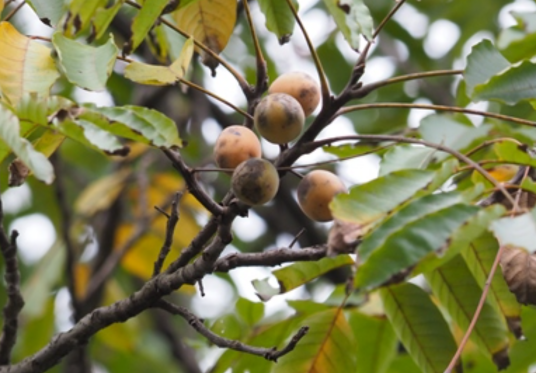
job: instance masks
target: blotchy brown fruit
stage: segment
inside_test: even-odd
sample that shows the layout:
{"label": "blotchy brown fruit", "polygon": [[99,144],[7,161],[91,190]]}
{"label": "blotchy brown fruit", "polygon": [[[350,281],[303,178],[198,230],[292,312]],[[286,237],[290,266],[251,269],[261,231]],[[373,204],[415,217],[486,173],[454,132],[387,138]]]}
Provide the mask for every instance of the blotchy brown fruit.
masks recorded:
{"label": "blotchy brown fruit", "polygon": [[347,191],[345,186],[338,176],[328,171],[322,170],[314,170],[305,176],[299,183],[297,190],[299,204],[303,212],[311,219],[320,222],[332,221],[333,217],[329,208],[329,204],[335,195]]}
{"label": "blotchy brown fruit", "polygon": [[279,176],[276,169],[269,161],[259,158],[251,158],[241,163],[235,170],[232,176],[232,189],[236,197],[242,202],[250,206],[261,205],[271,200],[277,193],[279,186]]}
{"label": "blotchy brown fruit", "polygon": [[253,131],[246,127],[239,125],[233,125],[224,129],[219,136],[214,147],[214,159],[217,165],[222,168],[227,168],[234,169],[241,163],[247,159],[261,156],[261,145],[259,140]]}
{"label": "blotchy brown fruit", "polygon": [[285,144],[297,138],[301,134],[305,119],[304,113],[299,103],[292,96],[281,93],[269,94],[261,100],[255,109],[254,118],[254,123],[257,130],[261,136],[271,143],[280,144]]}
{"label": "blotchy brown fruit", "polygon": [[280,76],[273,82],[269,88],[269,93],[284,93],[292,96],[299,102],[302,107],[306,117],[310,115],[317,107],[320,101],[320,88],[314,79],[306,73],[300,72],[289,72]]}

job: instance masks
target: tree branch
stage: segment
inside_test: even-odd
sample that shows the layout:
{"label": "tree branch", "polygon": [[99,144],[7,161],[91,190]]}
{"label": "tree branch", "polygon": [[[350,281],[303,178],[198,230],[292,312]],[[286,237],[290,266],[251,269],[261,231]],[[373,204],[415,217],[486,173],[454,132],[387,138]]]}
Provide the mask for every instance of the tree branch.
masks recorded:
{"label": "tree branch", "polygon": [[182,192],[177,192],[173,198],[171,206],[171,214],[167,216],[168,218],[166,229],[166,234],[164,243],[161,249],[158,257],[154,264],[154,268],[152,278],[159,274],[161,270],[165,260],[170,251],[173,240],[173,236],[177,222],[179,221],[179,213],[178,204],[183,194]]}
{"label": "tree branch", "polygon": [[293,337],[286,347],[279,351],[275,347],[271,348],[254,347],[243,343],[239,341],[225,338],[218,335],[205,326],[202,320],[200,319],[184,307],[178,306],[164,300],[160,300],[156,305],[158,307],[174,315],[178,315],[182,317],[199,333],[207,338],[212,343],[221,348],[227,348],[263,357],[268,360],[273,361],[277,361],[277,359],[293,350],[299,341],[308,331],[308,327],[302,327]]}
{"label": "tree branch", "polygon": [[299,249],[281,248],[258,253],[233,253],[217,260],[214,266],[214,272],[227,272],[238,267],[253,266],[277,266],[287,262],[306,261],[316,261],[326,256],[327,245],[320,245],[315,247]]}
{"label": "tree branch", "polygon": [[3,310],[4,320],[2,331],[0,338],[0,365],[6,365],[10,363],[11,352],[16,342],[18,326],[18,315],[25,304],[20,291],[20,274],[17,259],[17,249],[16,240],[18,235],[18,231],[13,231],[9,240],[4,230],[2,222],[3,218],[3,212],[0,200],[0,249],[5,261],[5,273],[4,277],[7,285],[7,302]]}

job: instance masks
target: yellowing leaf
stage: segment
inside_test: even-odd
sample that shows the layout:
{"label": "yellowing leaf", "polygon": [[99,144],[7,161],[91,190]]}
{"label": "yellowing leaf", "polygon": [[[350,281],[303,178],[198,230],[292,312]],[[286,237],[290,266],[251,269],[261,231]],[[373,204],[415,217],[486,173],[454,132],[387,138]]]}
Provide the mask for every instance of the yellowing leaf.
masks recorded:
{"label": "yellowing leaf", "polygon": [[128,170],[122,170],[98,180],[89,185],[79,196],[75,203],[75,210],[77,213],[87,217],[92,216],[99,211],[106,209],[114,202],[121,191],[123,191],[125,186],[125,181],[132,171]]}
{"label": "yellowing leaf", "polygon": [[24,93],[29,93],[34,92],[41,96],[48,96],[50,88],[59,76],[53,60],[50,55],[51,49],[21,34],[8,22],[0,22],[0,89],[1,93],[14,103],[18,101]]}
{"label": "yellowing leaf", "polygon": [[90,276],[90,269],[88,265],[83,263],[78,263],[75,267],[74,273],[75,281],[75,293],[78,299],[82,299],[85,295],[87,289]]}
{"label": "yellowing leaf", "polygon": [[[205,45],[216,53],[220,53],[225,47],[234,28],[236,21],[236,10],[237,2],[234,0],[199,0],[180,9],[175,13],[175,20],[177,25],[185,32],[193,36],[195,40]],[[202,57],[203,63],[213,69],[217,66],[218,62],[205,52],[199,51]]]}
{"label": "yellowing leaf", "polygon": [[185,43],[182,49],[181,55],[169,66],[156,66],[138,62],[134,62],[128,65],[125,70],[125,77],[133,81],[144,84],[155,85],[164,85],[173,84],[181,78],[183,78],[189,66],[193,54],[194,48],[193,39],[189,38]]}

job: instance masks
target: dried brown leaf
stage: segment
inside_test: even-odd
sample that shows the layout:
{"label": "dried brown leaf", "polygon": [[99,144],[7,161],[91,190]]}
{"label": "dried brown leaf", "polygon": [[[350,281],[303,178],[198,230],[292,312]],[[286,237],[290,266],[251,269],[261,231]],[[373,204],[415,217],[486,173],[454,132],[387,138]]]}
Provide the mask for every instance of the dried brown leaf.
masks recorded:
{"label": "dried brown leaf", "polygon": [[531,304],[536,305],[536,256],[521,248],[513,247],[505,247],[500,262],[505,280],[507,283],[511,292],[515,295],[519,303],[526,304]]}

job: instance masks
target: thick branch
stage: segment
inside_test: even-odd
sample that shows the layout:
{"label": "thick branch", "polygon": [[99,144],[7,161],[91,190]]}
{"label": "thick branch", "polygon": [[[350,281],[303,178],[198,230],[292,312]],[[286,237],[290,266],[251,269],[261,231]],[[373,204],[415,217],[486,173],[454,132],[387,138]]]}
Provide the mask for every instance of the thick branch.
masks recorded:
{"label": "thick branch", "polygon": [[258,253],[233,253],[217,260],[214,266],[214,272],[227,272],[238,267],[251,266],[277,266],[287,262],[306,261],[316,261],[326,256],[327,245],[320,245],[320,246],[308,248],[300,249],[281,248]]}
{"label": "thick branch", "polygon": [[162,300],[157,303],[158,307],[174,315],[178,315],[182,317],[199,333],[207,338],[211,342],[217,346],[223,348],[229,348],[238,351],[244,352],[263,357],[268,360],[273,361],[277,361],[277,359],[293,350],[299,341],[308,331],[308,327],[302,327],[293,337],[286,347],[279,351],[275,347],[271,348],[254,347],[243,343],[239,341],[225,338],[216,334],[204,325],[203,321],[196,316],[187,309],[183,307],[175,305],[166,301]]}
{"label": "thick branch", "polygon": [[24,301],[20,291],[20,275],[18,267],[16,239],[18,235],[17,231],[12,232],[9,240],[1,224],[3,216],[1,208],[1,200],[0,202],[0,249],[5,261],[5,273],[4,277],[7,285],[7,293],[8,299],[3,311],[4,318],[4,322],[0,339],[0,365],[6,365],[10,363],[11,351],[15,344],[17,335],[18,323],[18,316],[21,310],[24,305]]}

